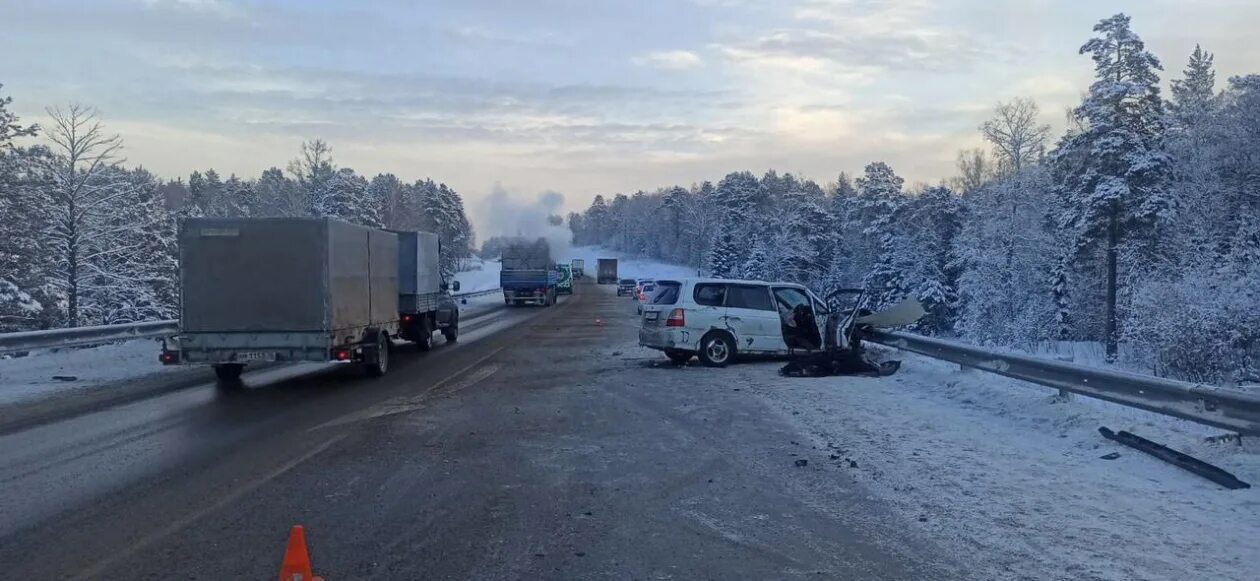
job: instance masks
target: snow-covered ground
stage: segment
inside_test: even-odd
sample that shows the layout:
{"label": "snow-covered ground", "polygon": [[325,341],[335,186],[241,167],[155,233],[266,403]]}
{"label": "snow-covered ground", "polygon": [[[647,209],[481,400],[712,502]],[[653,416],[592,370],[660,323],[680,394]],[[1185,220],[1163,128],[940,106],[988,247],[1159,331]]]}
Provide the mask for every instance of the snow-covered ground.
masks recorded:
{"label": "snow-covered ground", "polygon": [[[776,374],[780,363],[745,363],[721,370],[689,367],[678,371],[687,377],[678,387],[724,385],[756,395],[813,437],[816,450],[809,464],[829,463],[849,469],[875,499],[889,504],[908,523],[974,563],[984,579],[1253,579],[1260,568],[1260,488],[1232,491],[1099,436],[1098,426],[1131,431],[1219,466],[1260,487],[1260,449],[1253,443],[1210,443],[1204,438],[1221,432],[1195,424],[1087,398],[1056,401],[1054,391],[942,362],[889,350],[887,356],[904,360],[900,373],[886,378],[782,378]],[[1112,461],[1099,458],[1114,451],[1120,456]],[[661,357],[658,353],[642,350],[644,357]]]}
{"label": "snow-covered ground", "polygon": [[477,258],[473,258],[466,262],[469,269],[458,273],[453,278],[461,284],[460,293],[476,292],[498,288],[500,283],[500,268],[501,264],[497,261],[488,261]]}
{"label": "snow-covered ground", "polygon": [[585,269],[587,276],[595,277],[598,258],[618,258],[618,276],[624,278],[694,278],[698,275],[693,267],[675,265],[640,257],[629,256],[623,253],[613,251],[597,246],[580,246],[572,248],[565,256],[557,256],[558,261],[581,259],[585,260]]}
{"label": "snow-covered ground", "polygon": [[160,345],[153,339],[142,339],[90,348],[38,351],[27,357],[0,359],[0,405],[26,402],[56,394],[89,389],[104,384],[130,378],[177,371],[179,367],[163,366],[158,360]]}

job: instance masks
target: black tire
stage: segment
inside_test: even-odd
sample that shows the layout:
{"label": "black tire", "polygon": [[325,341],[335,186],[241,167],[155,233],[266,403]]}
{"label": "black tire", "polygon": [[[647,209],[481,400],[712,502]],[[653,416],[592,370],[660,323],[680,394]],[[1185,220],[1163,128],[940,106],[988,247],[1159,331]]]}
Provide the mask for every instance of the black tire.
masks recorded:
{"label": "black tire", "polygon": [[213,367],[216,377],[220,385],[233,387],[241,383],[240,379],[245,365],[236,363],[230,363],[226,364],[215,364]]}
{"label": "black tire", "polygon": [[377,344],[369,355],[364,363],[366,374],[371,377],[382,377],[388,372],[390,351],[390,342],[387,335],[383,332],[378,335]]}
{"label": "black tire", "polygon": [[690,361],[695,354],[689,351],[673,350],[666,350],[665,354],[675,365],[683,365]]}
{"label": "black tire", "polygon": [[458,337],[458,320],[452,322],[450,326],[449,326],[441,331],[447,342],[456,342]]}
{"label": "black tire", "polygon": [[700,344],[699,359],[706,367],[725,367],[736,357],[735,343],[729,334],[720,331],[709,333],[702,338]]}
{"label": "black tire", "polygon": [[433,330],[428,316],[422,316],[417,323],[413,332],[415,333],[413,340],[419,350],[423,352],[431,350],[433,345],[432,338]]}

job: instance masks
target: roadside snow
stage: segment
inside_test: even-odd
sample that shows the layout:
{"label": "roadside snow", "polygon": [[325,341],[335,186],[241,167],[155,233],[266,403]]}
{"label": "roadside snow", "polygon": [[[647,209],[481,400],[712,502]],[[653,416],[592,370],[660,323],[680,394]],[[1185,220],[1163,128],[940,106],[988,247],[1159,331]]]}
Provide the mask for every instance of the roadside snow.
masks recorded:
{"label": "roadside snow", "polygon": [[666,263],[646,258],[630,256],[624,253],[613,251],[597,246],[579,246],[571,249],[568,257],[557,257],[558,261],[577,259],[584,259],[587,277],[596,277],[597,258],[618,258],[618,277],[623,278],[694,278],[698,276],[695,268]]}
{"label": "roadside snow", "polygon": [[[887,503],[903,523],[974,563],[975,579],[1255,579],[1260,562],[1260,449],[1251,440],[1210,442],[1204,438],[1222,433],[1212,428],[1088,398],[1057,399],[1055,391],[915,355],[885,349],[882,355],[904,361],[900,372],[888,378],[841,377],[814,379],[782,378],[776,372],[783,362],[741,363],[725,369],[706,369],[693,360],[681,373],[678,389],[728,388],[757,397],[812,438],[816,452],[806,460],[850,471],[876,501]],[[1096,430],[1101,426],[1133,432],[1216,465],[1255,487],[1235,492],[1102,437]],[[615,349],[663,360],[659,353],[630,344]],[[1117,460],[1099,458],[1117,452]]]}
{"label": "roadside snow", "polygon": [[[889,378],[788,379],[777,376],[778,364],[739,365],[740,383],[800,424],[828,454],[816,460],[847,465],[876,498],[891,504],[909,522],[990,570],[993,578],[1080,579],[1254,579],[1260,563],[1260,488],[1232,491],[1099,436],[1098,426],[1127,430],[1219,466],[1260,487],[1260,449],[1235,443],[1208,443],[1203,438],[1220,432],[1195,424],[1087,398],[1057,401],[1054,391],[912,355],[890,352],[889,356],[903,359],[902,371]],[[1112,451],[1121,454],[1115,461],[1099,459]]]}
{"label": "roadside snow", "polygon": [[489,290],[498,288],[500,283],[500,263],[496,261],[487,261],[476,257],[467,262],[469,269],[455,274],[454,279],[459,282],[461,287],[458,293],[465,293]]}
{"label": "roadside snow", "polygon": [[[158,361],[159,346],[154,340],[144,339],[90,348],[38,351],[29,356],[0,359],[0,405],[25,402],[63,392],[89,389],[104,383],[153,374],[177,371],[178,367],[161,365]],[[56,375],[67,379],[53,379]]]}

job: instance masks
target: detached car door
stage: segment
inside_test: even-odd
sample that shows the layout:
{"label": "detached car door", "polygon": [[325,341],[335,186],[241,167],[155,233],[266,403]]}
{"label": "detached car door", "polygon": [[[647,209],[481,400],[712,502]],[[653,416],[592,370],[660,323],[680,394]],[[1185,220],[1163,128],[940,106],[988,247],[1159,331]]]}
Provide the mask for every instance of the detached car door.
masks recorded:
{"label": "detached car door", "polygon": [[730,284],[727,291],[726,302],[726,315],[728,327],[735,330],[738,350],[745,352],[777,353],[787,350],[782,335],[780,318],[772,300],[770,287],[763,285]]}

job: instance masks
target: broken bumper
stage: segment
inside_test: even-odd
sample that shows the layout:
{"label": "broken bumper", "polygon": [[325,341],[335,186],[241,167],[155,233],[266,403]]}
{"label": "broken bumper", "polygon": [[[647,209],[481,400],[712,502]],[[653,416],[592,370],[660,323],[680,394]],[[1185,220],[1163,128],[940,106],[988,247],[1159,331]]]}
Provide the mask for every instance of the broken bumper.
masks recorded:
{"label": "broken bumper", "polygon": [[647,327],[639,329],[639,346],[660,350],[675,350],[698,351],[698,340],[691,339],[691,333],[684,329],[670,328],[656,328]]}

